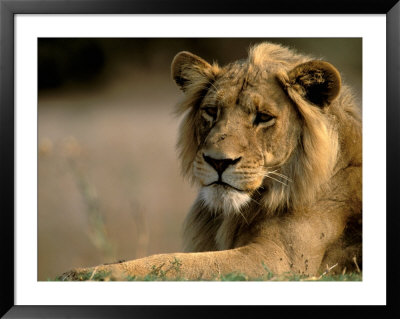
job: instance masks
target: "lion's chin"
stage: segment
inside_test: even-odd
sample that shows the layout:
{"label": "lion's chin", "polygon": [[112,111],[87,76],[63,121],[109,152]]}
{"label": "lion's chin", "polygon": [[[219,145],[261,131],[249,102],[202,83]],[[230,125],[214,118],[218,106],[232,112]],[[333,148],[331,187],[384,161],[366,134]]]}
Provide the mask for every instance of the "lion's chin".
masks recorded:
{"label": "lion's chin", "polygon": [[233,188],[221,185],[215,184],[209,186],[205,186],[200,190],[199,199],[206,205],[208,209],[215,211],[217,213],[222,213],[226,214],[239,213],[242,207],[248,204],[251,199],[250,195],[245,192],[236,190]]}

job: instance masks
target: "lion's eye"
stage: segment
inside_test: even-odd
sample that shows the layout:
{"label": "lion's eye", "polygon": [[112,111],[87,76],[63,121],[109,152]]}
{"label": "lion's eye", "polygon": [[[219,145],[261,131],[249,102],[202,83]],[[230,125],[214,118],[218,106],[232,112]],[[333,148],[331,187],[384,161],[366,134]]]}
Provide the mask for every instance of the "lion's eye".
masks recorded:
{"label": "lion's eye", "polygon": [[275,119],[275,117],[265,113],[257,112],[256,116],[254,120],[254,125],[257,125],[261,123],[267,123],[274,119]]}
{"label": "lion's eye", "polygon": [[218,112],[218,108],[217,107],[213,107],[210,106],[203,108],[203,111],[208,115],[214,119],[217,117]]}

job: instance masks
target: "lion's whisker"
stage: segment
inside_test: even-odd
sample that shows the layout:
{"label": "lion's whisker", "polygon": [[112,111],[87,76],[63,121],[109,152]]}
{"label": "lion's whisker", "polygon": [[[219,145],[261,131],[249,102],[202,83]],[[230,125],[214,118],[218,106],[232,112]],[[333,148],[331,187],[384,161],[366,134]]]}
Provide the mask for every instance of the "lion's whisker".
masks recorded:
{"label": "lion's whisker", "polygon": [[287,186],[289,185],[281,181],[269,175],[269,174],[273,174],[287,181],[288,182],[292,182],[294,181],[285,175],[280,173],[278,173],[275,171],[270,171],[272,172],[262,173],[257,174],[257,175],[265,177],[268,177],[281,183]]}
{"label": "lion's whisker", "polygon": [[280,173],[277,173],[276,170],[275,171],[269,172],[267,173],[272,174],[273,174],[278,176],[288,181],[292,182],[292,179],[291,179],[285,175]]}
{"label": "lion's whisker", "polygon": [[265,175],[264,176],[274,180],[286,186],[287,186],[289,185],[277,179],[272,177],[267,174]]}
{"label": "lion's whisker", "polygon": [[260,205],[260,203],[254,199],[250,197],[250,200],[254,201],[256,204]]}
{"label": "lion's whisker", "polygon": [[280,165],[274,165],[272,166],[265,166],[266,169],[272,169],[278,167],[280,167]]}
{"label": "lion's whisker", "polygon": [[243,218],[246,224],[249,225],[247,220],[241,210],[240,208],[238,211],[239,213]]}

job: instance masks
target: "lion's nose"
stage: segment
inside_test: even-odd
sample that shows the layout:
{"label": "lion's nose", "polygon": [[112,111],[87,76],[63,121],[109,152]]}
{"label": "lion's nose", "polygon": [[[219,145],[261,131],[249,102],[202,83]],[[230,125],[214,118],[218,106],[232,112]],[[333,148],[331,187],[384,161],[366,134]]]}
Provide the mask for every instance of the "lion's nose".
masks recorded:
{"label": "lion's nose", "polygon": [[228,166],[233,165],[240,161],[241,159],[241,157],[234,159],[216,159],[203,154],[203,156],[204,160],[214,168],[220,176],[224,172]]}

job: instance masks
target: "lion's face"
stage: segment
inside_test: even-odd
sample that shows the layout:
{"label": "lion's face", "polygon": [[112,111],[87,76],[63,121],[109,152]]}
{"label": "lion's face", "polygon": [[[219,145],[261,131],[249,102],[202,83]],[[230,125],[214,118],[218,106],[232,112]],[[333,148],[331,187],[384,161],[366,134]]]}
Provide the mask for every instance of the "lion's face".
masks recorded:
{"label": "lion's face", "polygon": [[[200,198],[209,209],[226,213],[239,212],[242,207],[258,199],[260,194],[270,193],[270,201],[280,201],[288,191],[280,186],[290,182],[293,175],[302,173],[304,166],[309,171],[315,167],[315,175],[319,174],[317,170],[328,170],[329,162],[328,154],[323,154],[325,146],[314,150],[315,145],[324,145],[319,140],[329,141],[329,130],[323,121],[315,121],[321,109],[330,103],[339,94],[340,78],[336,70],[330,64],[320,61],[312,61],[308,63],[292,63],[292,67],[287,63],[274,63],[269,55],[266,63],[257,62],[257,53],[253,53],[253,61],[237,62],[221,68],[216,65],[211,65],[202,59],[188,52],[182,52],[176,56],[172,64],[172,76],[185,93],[185,100],[180,104],[181,112],[189,110],[184,119],[178,144],[180,148],[184,172],[201,185]],[[314,153],[310,157],[293,155],[300,148],[304,152]],[[320,156],[318,166],[308,160]],[[299,181],[298,185],[308,188],[306,176],[303,182]],[[299,161],[298,165],[285,165],[290,161]],[[279,68],[280,64],[287,68]]]}
{"label": "lion's face", "polygon": [[226,69],[221,71],[219,76],[207,92],[196,113],[196,125],[198,140],[198,149],[193,164],[193,174],[202,186],[201,195],[208,207],[224,211],[236,211],[242,206],[250,202],[252,194],[260,188],[266,186],[264,180],[277,177],[272,174],[289,158],[292,151],[297,146],[299,131],[299,119],[290,101],[276,79],[261,72],[251,76],[243,71],[239,65],[232,65]]}

